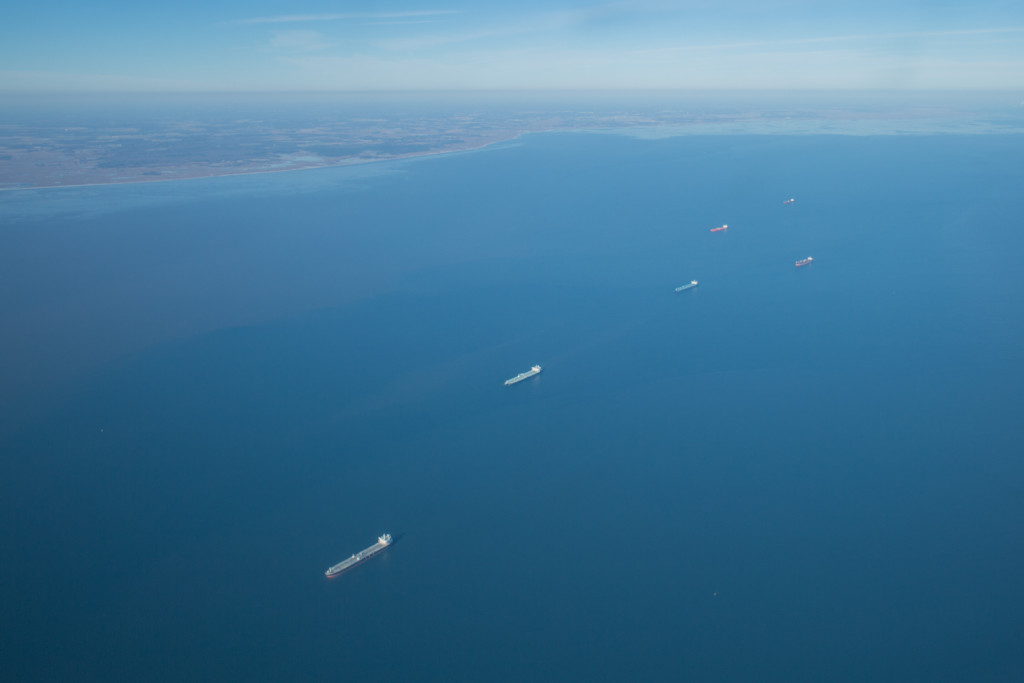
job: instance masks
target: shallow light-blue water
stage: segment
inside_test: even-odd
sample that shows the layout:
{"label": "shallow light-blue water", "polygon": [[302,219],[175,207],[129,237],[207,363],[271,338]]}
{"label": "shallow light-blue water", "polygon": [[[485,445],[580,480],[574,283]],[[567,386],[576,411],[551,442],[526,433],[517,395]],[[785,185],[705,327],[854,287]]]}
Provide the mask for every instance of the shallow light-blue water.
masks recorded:
{"label": "shallow light-blue water", "polygon": [[[366,167],[147,185],[17,193],[0,198],[5,381],[0,490],[0,657],[9,680],[389,680],[1010,681],[1024,677],[1024,446],[1019,413],[1024,400],[1020,136],[823,137],[735,136],[646,140],[606,135],[534,135],[484,151]],[[385,554],[330,582],[322,571],[388,530],[397,540]],[[507,389],[501,382],[537,362],[541,376]],[[700,288],[676,295],[673,288],[693,278]]]}

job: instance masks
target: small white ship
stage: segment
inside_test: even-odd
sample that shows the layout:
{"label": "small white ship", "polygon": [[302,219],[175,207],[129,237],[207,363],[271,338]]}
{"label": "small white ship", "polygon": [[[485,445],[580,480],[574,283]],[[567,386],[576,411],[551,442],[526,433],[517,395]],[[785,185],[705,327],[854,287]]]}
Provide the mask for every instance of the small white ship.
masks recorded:
{"label": "small white ship", "polygon": [[507,386],[517,383],[539,374],[542,370],[541,365],[533,365],[530,370],[519,374],[514,377],[507,380],[503,383]]}
{"label": "small white ship", "polygon": [[795,203],[795,198],[790,198],[790,199],[783,201],[783,205],[787,205]]}
{"label": "small white ship", "polygon": [[355,566],[372,557],[389,546],[392,542],[392,537],[388,532],[379,537],[376,543],[327,569],[325,573],[327,578],[335,578],[345,571]]}
{"label": "small white ship", "polygon": [[698,286],[698,281],[693,280],[689,283],[680,286],[675,288],[675,292],[681,292]]}

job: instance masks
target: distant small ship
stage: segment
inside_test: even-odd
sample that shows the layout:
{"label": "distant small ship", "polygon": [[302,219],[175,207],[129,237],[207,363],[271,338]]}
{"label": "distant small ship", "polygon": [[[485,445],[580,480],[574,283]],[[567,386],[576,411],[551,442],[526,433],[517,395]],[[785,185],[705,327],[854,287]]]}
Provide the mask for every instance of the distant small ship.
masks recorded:
{"label": "distant small ship", "polygon": [[537,365],[533,365],[530,370],[519,374],[514,377],[509,379],[504,382],[505,386],[509,386],[539,374],[542,370],[541,366]]}
{"label": "distant small ship", "polygon": [[681,292],[698,286],[698,281],[693,280],[689,283],[675,288],[675,292]]}
{"label": "distant small ship", "polygon": [[795,261],[795,267],[800,267],[808,265],[812,263],[813,259],[812,257],[807,257],[807,258]]}
{"label": "distant small ship", "polygon": [[783,205],[787,205],[790,204],[795,203],[795,198],[790,198],[790,199],[783,201]]}
{"label": "distant small ship", "polygon": [[392,543],[392,538],[390,534],[386,533],[379,537],[376,543],[327,569],[324,575],[328,578],[335,578],[345,571],[367,560],[386,548]]}
{"label": "distant small ship", "polygon": [[723,226],[716,227],[711,229],[710,232],[714,233],[715,232],[723,231],[728,229],[728,225],[726,224],[721,225]]}

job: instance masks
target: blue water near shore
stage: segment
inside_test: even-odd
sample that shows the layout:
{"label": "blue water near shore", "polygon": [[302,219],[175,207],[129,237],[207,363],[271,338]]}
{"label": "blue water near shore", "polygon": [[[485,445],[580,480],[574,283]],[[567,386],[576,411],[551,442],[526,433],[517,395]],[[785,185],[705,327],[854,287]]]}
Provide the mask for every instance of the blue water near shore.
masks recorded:
{"label": "blue water near shore", "polygon": [[[3,314],[8,324],[7,377],[23,388],[47,372],[48,396],[1,437],[0,656],[8,680],[381,680],[1010,681],[1024,678],[1024,437],[1019,423],[1024,391],[1020,136],[821,137],[735,136],[649,140],[607,135],[534,135],[489,150],[366,167],[123,187],[53,190],[5,196]],[[330,582],[322,571],[388,530],[397,540],[386,553]],[[501,382],[537,362],[545,372],[510,389]],[[672,290],[693,278],[700,287],[677,295]]]}

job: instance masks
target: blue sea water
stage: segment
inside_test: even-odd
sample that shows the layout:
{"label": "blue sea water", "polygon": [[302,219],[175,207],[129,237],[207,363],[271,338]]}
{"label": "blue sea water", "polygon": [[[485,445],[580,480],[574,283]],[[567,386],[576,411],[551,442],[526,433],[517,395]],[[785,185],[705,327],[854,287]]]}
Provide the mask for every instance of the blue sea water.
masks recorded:
{"label": "blue sea water", "polygon": [[[6,680],[377,680],[1012,681],[1024,678],[1024,442],[1019,421],[1024,398],[1024,288],[1020,286],[1023,136],[696,136],[652,140],[593,134],[546,134],[470,153],[360,167],[146,185],[9,193],[0,198],[0,311],[4,320],[0,436],[0,655]],[[330,582],[322,572],[387,530],[397,538],[388,552]],[[501,382],[537,362],[542,375],[508,389]],[[673,288],[693,278],[700,288],[676,295]]]}

